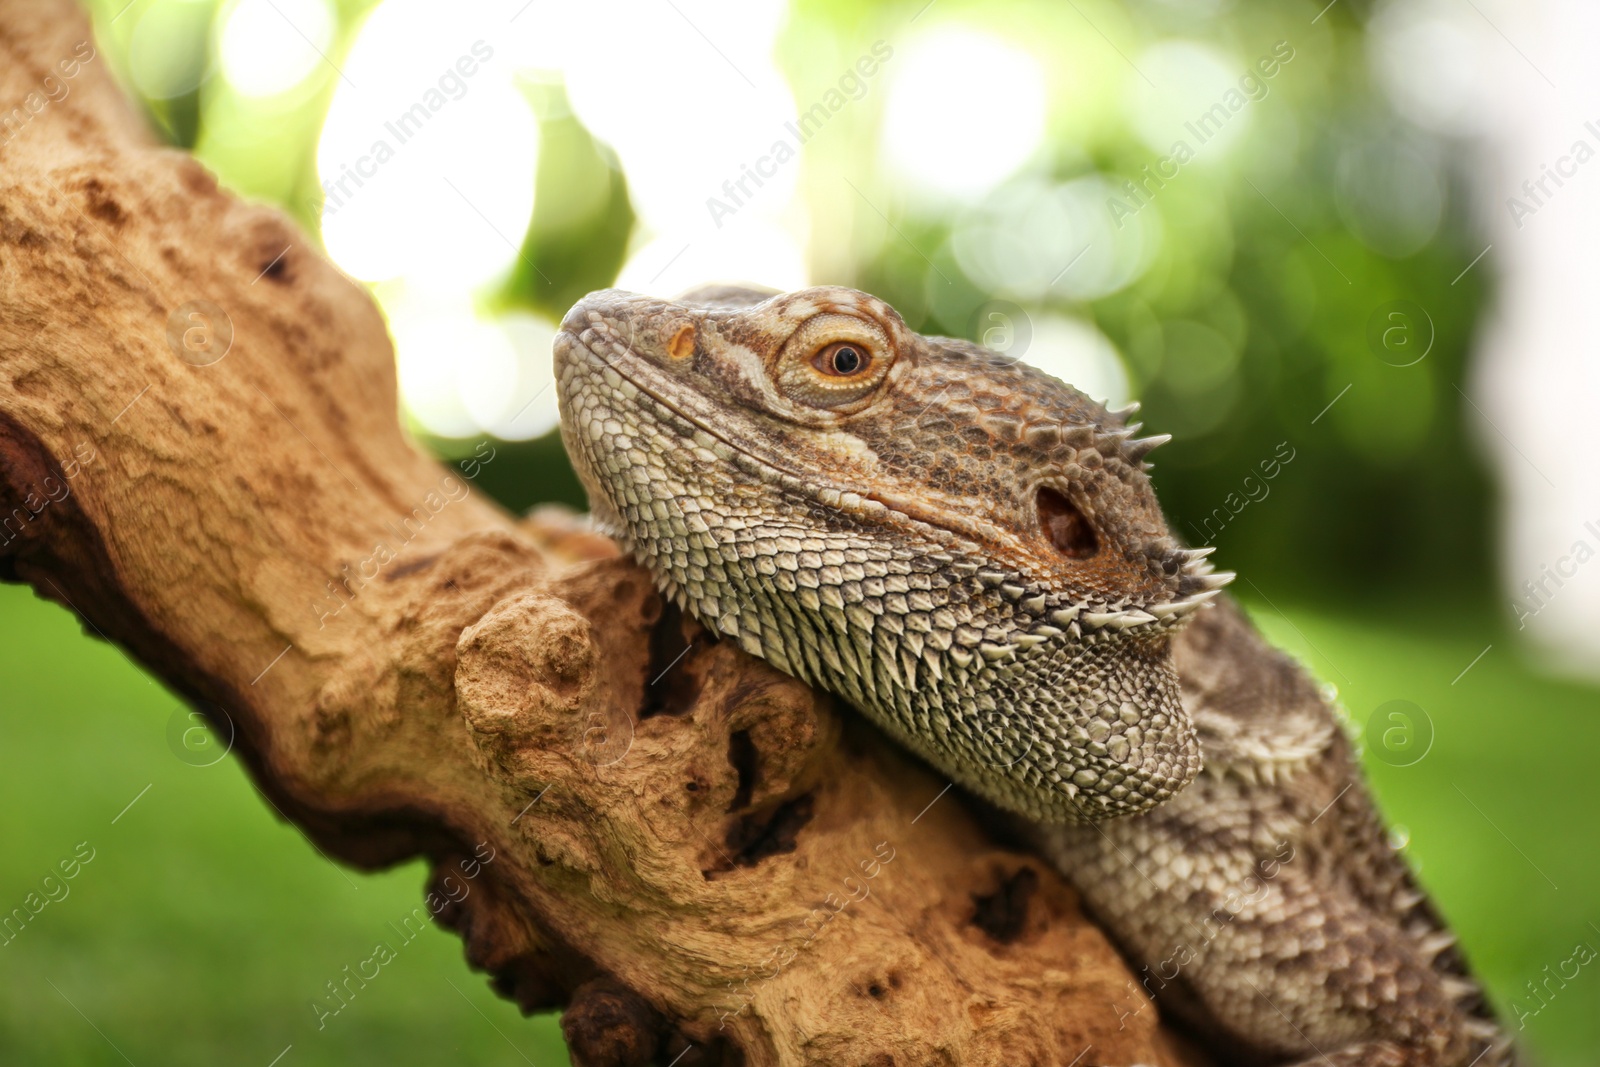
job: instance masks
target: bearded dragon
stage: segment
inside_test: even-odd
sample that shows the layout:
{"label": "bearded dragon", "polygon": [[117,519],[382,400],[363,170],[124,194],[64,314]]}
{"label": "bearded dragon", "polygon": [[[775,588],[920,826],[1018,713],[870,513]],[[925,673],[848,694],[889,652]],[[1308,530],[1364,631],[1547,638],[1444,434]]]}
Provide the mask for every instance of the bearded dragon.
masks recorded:
{"label": "bearded dragon", "polygon": [[963,340],[916,335],[887,303],[851,288],[819,287],[791,293],[709,286],[670,302],[611,289],[588,295],[567,314],[553,346],[565,445],[588,492],[595,521],[647,567],[661,591],[709,628],[804,682],[836,695],[964,788],[1018,818],[1034,844],[1071,880],[1139,977],[1123,1013],[1153,1002],[1233,1062],[1361,1067],[1510,1067],[1516,1058],[1445,927],[1389,842],[1338,716],[1306,672],[1263,640],[1220,589],[1231,578],[1171,535],[1152,489],[1144,457],[1162,441],[1050,376]]}

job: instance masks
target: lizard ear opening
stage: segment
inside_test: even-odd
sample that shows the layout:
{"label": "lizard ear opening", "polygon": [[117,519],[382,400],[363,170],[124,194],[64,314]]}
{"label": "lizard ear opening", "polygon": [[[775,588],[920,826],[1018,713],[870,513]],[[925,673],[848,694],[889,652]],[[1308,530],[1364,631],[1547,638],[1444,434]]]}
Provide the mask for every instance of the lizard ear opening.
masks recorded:
{"label": "lizard ear opening", "polygon": [[1037,496],[1037,507],[1041,527],[1055,548],[1070,559],[1088,559],[1096,555],[1099,549],[1098,539],[1092,526],[1079,509],[1062,494],[1048,487],[1040,487]]}

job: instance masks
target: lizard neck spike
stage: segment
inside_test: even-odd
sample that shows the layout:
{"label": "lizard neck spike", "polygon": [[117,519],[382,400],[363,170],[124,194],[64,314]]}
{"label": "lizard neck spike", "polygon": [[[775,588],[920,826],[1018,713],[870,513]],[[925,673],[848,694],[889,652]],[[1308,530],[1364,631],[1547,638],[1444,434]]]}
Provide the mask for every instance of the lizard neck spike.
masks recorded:
{"label": "lizard neck spike", "polygon": [[1074,425],[1062,423],[1062,441],[1075,448],[1091,447],[1095,442],[1096,437],[1094,427],[1086,425]]}
{"label": "lizard neck spike", "polygon": [[1133,401],[1122,408],[1113,410],[1107,410],[1109,415],[1121,421],[1125,422],[1140,410],[1142,405],[1137,401]]}
{"label": "lizard neck spike", "polygon": [[1108,458],[1116,457],[1125,458],[1128,441],[1132,438],[1136,430],[1128,428],[1119,428],[1108,430],[1101,430],[1095,435],[1094,447]]}
{"label": "lizard neck spike", "polygon": [[1132,460],[1140,461],[1153,450],[1169,442],[1173,439],[1171,434],[1159,434],[1143,438],[1139,438],[1128,441],[1125,447],[1125,452]]}
{"label": "lizard neck spike", "polygon": [[1104,442],[1119,447],[1135,434],[1136,430],[1132,428],[1118,428],[1107,430],[1101,430],[1096,435],[1097,442]]}
{"label": "lizard neck spike", "polygon": [[1144,424],[1135,422],[1119,428],[1100,431],[1096,437],[1096,444],[1105,454],[1119,456],[1128,463],[1135,466],[1144,465],[1144,459],[1151,451],[1172,440],[1171,434],[1161,434],[1140,438],[1136,436]]}

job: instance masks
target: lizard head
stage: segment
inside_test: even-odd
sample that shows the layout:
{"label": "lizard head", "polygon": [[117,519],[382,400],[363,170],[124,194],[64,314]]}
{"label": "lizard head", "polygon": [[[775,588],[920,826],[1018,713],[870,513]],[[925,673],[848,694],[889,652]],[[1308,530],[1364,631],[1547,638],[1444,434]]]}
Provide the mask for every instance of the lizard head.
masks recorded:
{"label": "lizard head", "polygon": [[554,345],[564,438],[599,523],[651,570],[661,588],[708,626],[782,669],[841,696],[965,786],[1004,807],[1043,821],[1085,821],[1145,810],[1181,789],[1200,769],[1200,749],[1179,697],[1170,645],[1177,628],[1228,579],[1170,537],[1142,458],[1160,439],[1135,439],[1136,426],[1037,370],[963,341],[917,335],[886,303],[856,290],[824,286],[787,294],[723,287],[700,289],[670,303],[612,289],[589,295],[569,312]]}

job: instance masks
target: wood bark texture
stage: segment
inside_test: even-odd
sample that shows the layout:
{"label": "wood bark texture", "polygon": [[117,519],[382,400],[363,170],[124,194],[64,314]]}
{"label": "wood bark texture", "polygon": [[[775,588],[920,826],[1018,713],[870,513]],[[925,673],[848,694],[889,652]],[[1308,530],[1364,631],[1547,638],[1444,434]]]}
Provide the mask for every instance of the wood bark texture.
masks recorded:
{"label": "wood bark texture", "polygon": [[498,991],[529,1011],[565,1005],[564,1029],[579,1065],[1175,1065],[1203,1062],[1162,1026],[1106,938],[1082,916],[1074,892],[1036,857],[999,844],[962,798],[840,707],[665,609],[645,573],[570,516],[545,511],[519,521],[468,488],[470,470],[440,466],[409,441],[398,421],[394,358],[384,323],[367,291],[340,274],[279,211],[234,197],[187,154],[154,145],[112,78],[83,13],[67,0],[0,0],[0,575],[64,605],[198,706],[234,722],[240,754],[261,791],[333,858],[369,870],[424,855],[444,900],[451,874],[477,863],[472,892],[439,912]]}

